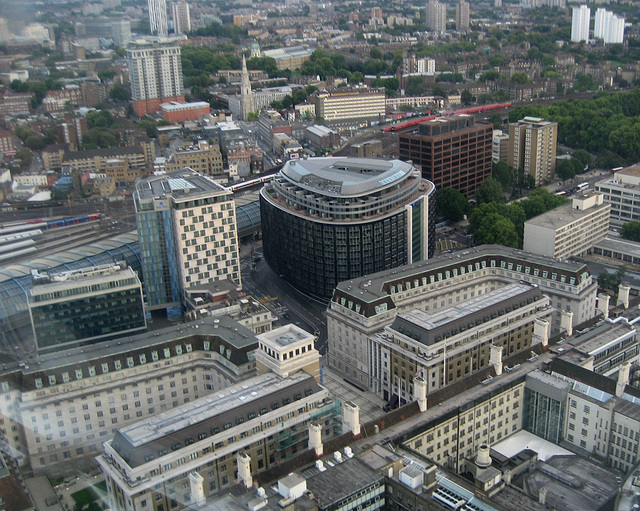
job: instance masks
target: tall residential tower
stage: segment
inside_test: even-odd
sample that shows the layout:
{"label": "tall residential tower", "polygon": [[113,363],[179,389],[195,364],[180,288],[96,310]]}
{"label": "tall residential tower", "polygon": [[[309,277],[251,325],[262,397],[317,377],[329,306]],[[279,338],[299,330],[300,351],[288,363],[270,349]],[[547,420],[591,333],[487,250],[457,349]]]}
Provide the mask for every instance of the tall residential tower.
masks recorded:
{"label": "tall residential tower", "polygon": [[535,185],[539,186],[546,180],[550,180],[554,178],[556,159],[557,123],[534,117],[524,117],[523,119],[509,126],[509,150],[508,163],[515,168],[522,168],[526,174],[532,175],[535,179]]}
{"label": "tall residential tower", "polygon": [[132,41],[127,48],[132,100],[134,111],[139,116],[160,111],[160,104],[172,101],[184,102],[181,51],[176,39],[166,38],[148,38],[142,40]]}
{"label": "tall residential tower", "polygon": [[184,34],[191,31],[190,7],[186,1],[181,1],[179,2],[175,2],[171,4],[171,8],[173,21],[174,31],[175,34]]}
{"label": "tall residential tower", "polygon": [[586,5],[582,5],[579,7],[574,7],[572,13],[572,19],[571,42],[587,42],[589,38],[590,10]]}
{"label": "tall residential tower", "polygon": [[168,35],[168,28],[167,11],[166,0],[148,0],[148,6],[150,27],[152,35],[160,36],[164,36]]}

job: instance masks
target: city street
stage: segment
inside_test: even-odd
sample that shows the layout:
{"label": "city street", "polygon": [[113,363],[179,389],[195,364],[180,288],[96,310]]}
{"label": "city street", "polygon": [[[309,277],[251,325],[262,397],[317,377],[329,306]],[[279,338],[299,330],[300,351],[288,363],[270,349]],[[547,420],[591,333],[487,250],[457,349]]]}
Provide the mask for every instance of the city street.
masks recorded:
{"label": "city street", "polygon": [[279,318],[279,324],[293,323],[310,332],[318,337],[316,347],[324,356],[327,347],[326,312],[327,303],[305,295],[294,288],[273,272],[263,258],[261,242],[254,242],[250,245],[246,245],[241,249],[242,257],[242,280],[244,289],[271,310],[273,314]]}

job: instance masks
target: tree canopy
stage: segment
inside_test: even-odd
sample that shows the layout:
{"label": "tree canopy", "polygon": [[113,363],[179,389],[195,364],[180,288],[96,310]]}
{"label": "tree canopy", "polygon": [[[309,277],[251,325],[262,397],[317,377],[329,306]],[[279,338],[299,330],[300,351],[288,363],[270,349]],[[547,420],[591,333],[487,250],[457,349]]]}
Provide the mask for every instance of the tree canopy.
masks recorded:
{"label": "tree canopy", "polygon": [[436,214],[441,217],[455,222],[463,219],[463,218],[469,211],[469,204],[466,198],[458,190],[449,188],[441,188],[436,191]]}
{"label": "tree canopy", "polygon": [[[613,93],[597,92],[592,100],[580,100],[562,101],[547,105],[522,105],[513,107],[509,113],[509,122],[514,122],[526,116],[538,116],[558,123],[558,143],[599,155],[594,164],[600,167],[612,167],[635,163],[640,160],[640,89],[636,88],[628,92],[617,92]],[[579,152],[575,158],[582,160]]]}

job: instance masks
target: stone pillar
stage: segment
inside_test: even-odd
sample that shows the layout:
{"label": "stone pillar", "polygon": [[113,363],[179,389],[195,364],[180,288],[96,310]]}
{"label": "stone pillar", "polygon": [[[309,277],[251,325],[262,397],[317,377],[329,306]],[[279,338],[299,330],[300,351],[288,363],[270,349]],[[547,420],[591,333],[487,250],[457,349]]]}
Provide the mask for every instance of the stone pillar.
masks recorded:
{"label": "stone pillar", "polygon": [[323,445],[321,435],[322,431],[322,427],[318,422],[313,421],[309,423],[309,447],[315,450],[315,454],[319,457],[323,455]]}
{"label": "stone pillar", "polygon": [[251,471],[251,466],[250,464],[251,460],[250,456],[244,453],[239,453],[237,456],[238,478],[243,485],[248,489],[253,486]]}
{"label": "stone pillar", "polygon": [[631,365],[629,362],[625,362],[619,369],[616,387],[616,396],[621,397],[624,392],[625,387],[629,384],[630,376],[630,371]]}
{"label": "stone pillar", "polygon": [[427,382],[421,377],[415,377],[413,381],[414,389],[414,395],[419,405],[420,412],[423,412],[427,410],[427,399],[426,395],[427,387]]}
{"label": "stone pillar", "polygon": [[204,490],[204,478],[196,471],[189,473],[190,491],[191,500],[194,504],[199,506],[204,504],[206,500]]}
{"label": "stone pillar", "polygon": [[347,402],[343,402],[342,410],[343,420],[343,427],[344,425],[343,433],[352,432],[354,436],[358,436],[360,434],[360,430],[359,409],[358,405],[349,401],[345,401]]}
{"label": "stone pillar", "polygon": [[535,319],[534,322],[532,342],[532,346],[534,345],[541,344],[545,349],[548,345],[549,333],[549,321],[542,319]]}
{"label": "stone pillar", "polygon": [[629,297],[630,287],[626,285],[622,284],[619,287],[618,291],[617,306],[622,305],[626,310],[629,306]]}
{"label": "stone pillar", "polygon": [[506,469],[504,473],[503,474],[503,480],[505,483],[506,485],[511,484],[512,478],[512,472],[510,469]]}
{"label": "stone pillar", "polygon": [[495,372],[497,376],[501,375],[503,371],[502,356],[502,346],[497,346],[491,343],[490,352],[490,364],[494,366]]}
{"label": "stone pillar", "polygon": [[608,318],[609,314],[609,310],[610,296],[607,294],[602,293],[598,295],[598,305],[597,309],[602,313],[604,318]]}
{"label": "stone pillar", "polygon": [[561,330],[565,330],[566,336],[572,336],[573,332],[573,312],[565,310],[561,310]]}

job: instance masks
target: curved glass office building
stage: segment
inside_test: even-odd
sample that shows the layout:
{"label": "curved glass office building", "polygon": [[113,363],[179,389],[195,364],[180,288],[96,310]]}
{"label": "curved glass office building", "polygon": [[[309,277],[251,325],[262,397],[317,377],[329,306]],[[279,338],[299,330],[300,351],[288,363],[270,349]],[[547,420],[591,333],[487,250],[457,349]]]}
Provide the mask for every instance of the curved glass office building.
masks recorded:
{"label": "curved glass office building", "polygon": [[271,268],[300,290],[321,297],[330,297],[339,282],[428,258],[433,255],[435,244],[435,185],[421,177],[420,171],[410,163],[398,160],[328,157],[289,161],[260,192],[260,205],[265,259]]}

